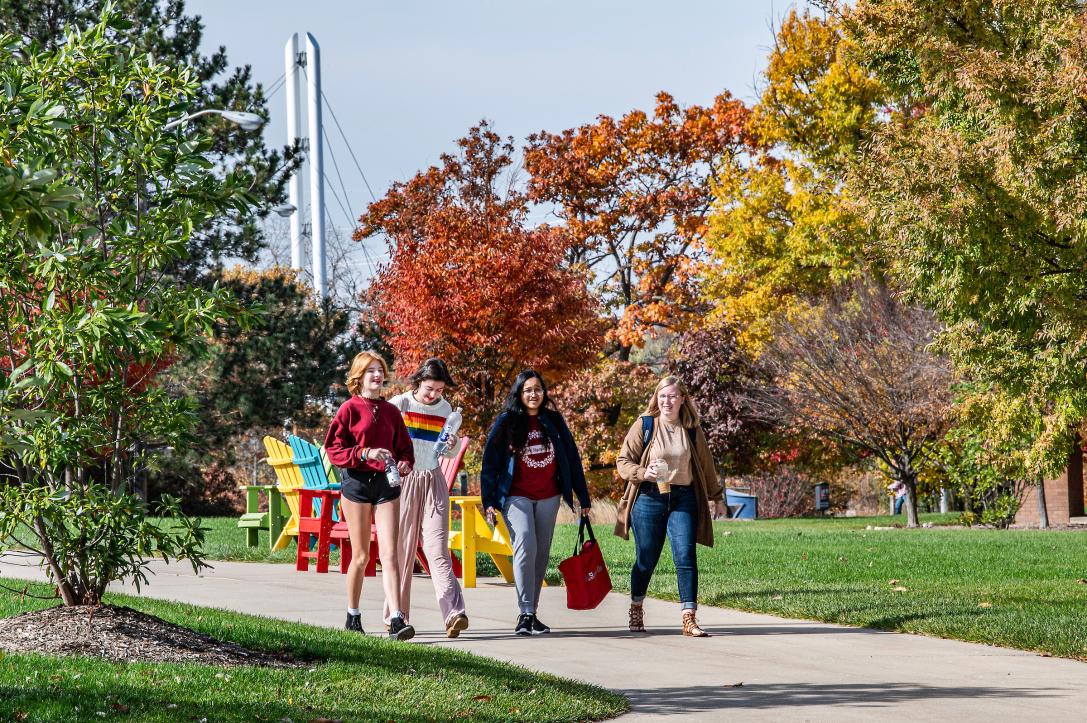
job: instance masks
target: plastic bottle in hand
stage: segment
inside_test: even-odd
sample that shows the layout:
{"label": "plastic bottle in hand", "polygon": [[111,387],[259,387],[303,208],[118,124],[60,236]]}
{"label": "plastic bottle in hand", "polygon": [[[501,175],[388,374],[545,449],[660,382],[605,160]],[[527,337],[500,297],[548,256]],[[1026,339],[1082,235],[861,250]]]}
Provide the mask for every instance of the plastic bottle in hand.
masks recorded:
{"label": "plastic bottle in hand", "polygon": [[446,454],[457,442],[457,436],[463,420],[461,407],[457,407],[449,416],[446,420],[444,424],[435,447],[435,452],[436,456],[440,457]]}
{"label": "plastic bottle in hand", "polygon": [[388,458],[385,463],[385,467],[388,483],[390,487],[399,487],[401,484],[401,476],[398,469],[396,459]]}

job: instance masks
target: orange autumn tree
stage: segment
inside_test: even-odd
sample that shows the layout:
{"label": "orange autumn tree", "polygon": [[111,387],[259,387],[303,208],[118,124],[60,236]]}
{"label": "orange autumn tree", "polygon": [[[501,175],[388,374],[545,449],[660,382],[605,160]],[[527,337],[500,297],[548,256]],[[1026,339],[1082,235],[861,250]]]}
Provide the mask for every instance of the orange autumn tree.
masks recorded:
{"label": "orange autumn tree", "polygon": [[361,217],[356,241],[384,234],[390,249],[390,262],[381,268],[367,295],[377,322],[388,331],[387,341],[396,356],[396,373],[406,377],[425,357],[440,356],[448,363],[461,386],[458,396],[466,403],[467,417],[484,430],[493,418],[514,376],[524,367],[534,367],[553,379],[591,363],[602,343],[599,306],[587,290],[584,275],[563,263],[572,241],[565,229],[527,226],[528,198],[517,189],[512,173],[514,148],[512,138],[500,138],[485,121],[457,141],[458,153],[441,155],[441,164],[421,172],[406,183],[397,183]]}
{"label": "orange autumn tree", "polygon": [[652,116],[636,109],[617,120],[602,114],[596,122],[555,134],[541,132],[530,136],[524,164],[530,175],[528,193],[533,201],[552,204],[574,240],[567,256],[572,263],[592,271],[598,291],[615,324],[608,334],[614,352],[624,361],[654,328],[682,329],[703,309],[695,282],[708,213],[713,201],[712,189],[720,168],[731,164],[752,145],[746,132],[748,109],[725,91],[710,106],[682,108],[668,93],[660,92]]}

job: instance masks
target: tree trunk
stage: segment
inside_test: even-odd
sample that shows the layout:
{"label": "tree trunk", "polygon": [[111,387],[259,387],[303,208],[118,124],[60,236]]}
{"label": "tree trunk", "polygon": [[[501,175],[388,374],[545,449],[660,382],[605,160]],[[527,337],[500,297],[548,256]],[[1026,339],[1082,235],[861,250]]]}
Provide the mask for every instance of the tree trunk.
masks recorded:
{"label": "tree trunk", "polygon": [[906,488],[906,497],[905,506],[907,514],[907,528],[915,528],[919,527],[918,520],[916,490],[916,477],[912,474],[904,474],[901,480]]}
{"label": "tree trunk", "polygon": [[64,575],[55,554],[51,539],[43,518],[39,515],[35,517],[35,530],[44,554],[45,562],[51,571],[56,582],[58,593],[66,606],[80,605],[78,593],[71,585]]}
{"label": "tree trunk", "polygon": [[940,502],[939,507],[940,513],[945,514],[950,511],[950,490],[944,487],[941,487],[940,492]]}
{"label": "tree trunk", "polygon": [[1046,501],[1045,493],[1044,478],[1042,478],[1036,486],[1037,492],[1039,519],[1039,529],[1047,529],[1049,525]]}

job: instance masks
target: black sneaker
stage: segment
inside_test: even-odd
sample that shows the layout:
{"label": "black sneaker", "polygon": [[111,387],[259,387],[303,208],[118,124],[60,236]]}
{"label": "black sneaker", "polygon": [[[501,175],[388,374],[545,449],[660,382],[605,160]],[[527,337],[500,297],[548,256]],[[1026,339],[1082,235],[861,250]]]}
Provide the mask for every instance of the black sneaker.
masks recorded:
{"label": "black sneaker", "polygon": [[517,635],[532,635],[532,626],[533,616],[530,614],[520,614],[514,632]]}
{"label": "black sneaker", "polygon": [[534,614],[531,617],[530,629],[532,634],[546,634],[551,632],[550,627],[541,622]]}
{"label": "black sneaker", "polygon": [[389,630],[388,634],[390,638],[402,641],[406,641],[414,637],[415,633],[414,627],[406,623],[402,617],[398,616],[391,619],[389,625]]}
{"label": "black sneaker", "polygon": [[361,625],[361,614],[352,614],[348,613],[345,625],[345,629],[349,631],[354,631],[360,633],[365,633]]}

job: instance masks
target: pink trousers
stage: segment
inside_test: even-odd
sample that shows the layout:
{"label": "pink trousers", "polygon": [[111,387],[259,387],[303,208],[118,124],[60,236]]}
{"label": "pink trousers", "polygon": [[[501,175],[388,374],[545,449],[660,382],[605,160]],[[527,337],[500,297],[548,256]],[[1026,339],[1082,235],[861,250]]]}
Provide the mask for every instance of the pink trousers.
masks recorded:
{"label": "pink trousers", "polygon": [[[465,606],[461,587],[453,572],[448,545],[449,503],[448,485],[439,467],[432,470],[413,472],[404,479],[401,493],[398,541],[398,559],[400,567],[400,593],[401,609],[406,620],[410,620],[410,596],[416,550],[421,538],[421,545],[428,562],[436,598],[446,625],[457,615],[465,613]],[[388,622],[392,612],[386,599],[384,607],[384,621]]]}

